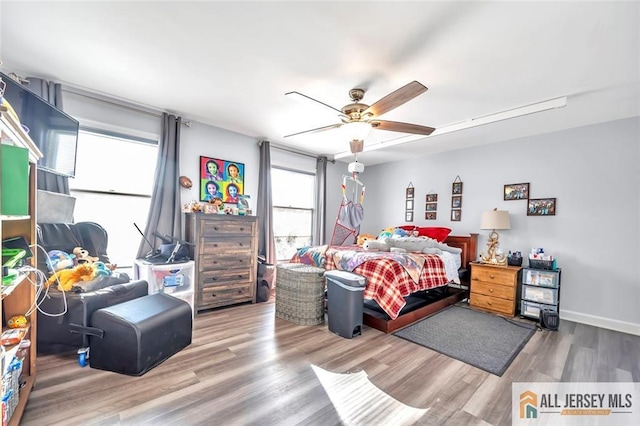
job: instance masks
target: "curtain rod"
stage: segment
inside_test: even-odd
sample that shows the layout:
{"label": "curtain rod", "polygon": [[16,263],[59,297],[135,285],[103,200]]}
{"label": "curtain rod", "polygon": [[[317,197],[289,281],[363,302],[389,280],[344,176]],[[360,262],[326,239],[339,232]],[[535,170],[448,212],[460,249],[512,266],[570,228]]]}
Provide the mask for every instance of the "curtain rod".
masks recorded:
{"label": "curtain rod", "polygon": [[[285,147],[281,145],[276,145],[275,146],[273,142],[270,142],[271,146],[271,148],[276,149],[287,152],[293,153],[299,155],[308,157],[316,159],[317,159],[321,156],[312,154],[303,151],[299,151],[291,148]],[[327,161],[331,162],[332,164],[336,163],[334,159],[329,159],[327,156]],[[259,141],[258,144],[260,147],[263,141]]]}
{"label": "curtain rod", "polygon": [[[149,107],[138,105],[125,101],[112,98],[108,96],[95,93],[69,85],[63,84],[62,86],[62,90],[74,94],[118,107],[155,117],[160,118],[162,117],[162,111],[156,110]],[[190,128],[192,123],[190,120],[182,120],[180,123]]]}

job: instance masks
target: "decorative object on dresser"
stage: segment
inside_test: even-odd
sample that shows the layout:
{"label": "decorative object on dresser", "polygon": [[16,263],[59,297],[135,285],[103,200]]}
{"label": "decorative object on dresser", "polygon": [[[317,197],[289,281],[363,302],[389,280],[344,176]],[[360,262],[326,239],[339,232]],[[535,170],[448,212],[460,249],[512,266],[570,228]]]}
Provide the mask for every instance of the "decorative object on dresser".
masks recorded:
{"label": "decorative object on dresser", "polygon": [[256,216],[208,215],[199,213],[186,213],[185,240],[194,244],[192,257],[196,263],[195,273],[196,311],[245,302],[256,303],[256,295],[258,224]]}
{"label": "decorative object on dresser", "polygon": [[425,216],[425,220],[436,220],[437,216],[437,206],[438,196],[433,190],[426,195]]}
{"label": "decorative object on dresser", "polygon": [[461,221],[461,215],[462,195],[463,183],[459,175],[457,175],[452,184],[452,193],[451,214],[450,221]]}
{"label": "decorative object on dresser", "polygon": [[472,307],[497,314],[501,314],[513,317],[516,311],[517,293],[519,274],[522,268],[515,266],[502,266],[487,264],[475,263],[471,263],[470,304]]}
{"label": "decorative object on dresser", "polygon": [[495,208],[492,211],[484,212],[481,218],[481,229],[486,230],[493,230],[489,235],[487,245],[487,251],[480,255],[480,262],[483,263],[498,265],[507,265],[507,255],[498,253],[499,245],[499,235],[495,230],[505,230],[510,229],[509,211],[500,211]]}

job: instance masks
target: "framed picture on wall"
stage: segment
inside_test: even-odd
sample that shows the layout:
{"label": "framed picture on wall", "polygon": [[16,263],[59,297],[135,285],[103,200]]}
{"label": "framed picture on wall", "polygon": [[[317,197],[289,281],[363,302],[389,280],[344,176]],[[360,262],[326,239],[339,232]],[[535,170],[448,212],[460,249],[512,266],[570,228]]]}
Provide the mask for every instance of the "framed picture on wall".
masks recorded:
{"label": "framed picture on wall", "polygon": [[462,196],[457,195],[453,195],[455,196],[452,196],[452,203],[451,207],[457,209],[461,208],[462,198]]}
{"label": "framed picture on wall", "polygon": [[461,221],[461,210],[451,210],[451,221]]}
{"label": "framed picture on wall", "polygon": [[514,200],[529,199],[529,191],[530,183],[519,183],[517,184],[510,184],[504,185],[504,200]]}
{"label": "framed picture on wall", "polygon": [[200,156],[200,189],[199,200],[207,202],[215,198],[220,198],[225,203],[238,204],[239,196],[244,194],[245,165],[239,162],[220,159],[210,157]]}
{"label": "framed picture on wall", "polygon": [[544,198],[542,199],[529,199],[528,201],[527,216],[550,216],[556,214],[556,198]]}

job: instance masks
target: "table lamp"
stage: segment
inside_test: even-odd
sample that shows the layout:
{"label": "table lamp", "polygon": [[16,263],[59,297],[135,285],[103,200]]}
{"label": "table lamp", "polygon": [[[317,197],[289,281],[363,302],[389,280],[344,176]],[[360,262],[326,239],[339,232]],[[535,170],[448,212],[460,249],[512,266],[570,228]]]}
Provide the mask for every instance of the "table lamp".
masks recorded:
{"label": "table lamp", "polygon": [[480,262],[482,263],[498,265],[507,265],[507,255],[497,255],[499,235],[495,230],[501,230],[510,229],[510,220],[508,211],[500,211],[495,208],[492,211],[484,212],[481,218],[481,229],[486,230],[492,230],[488,238],[486,253],[480,254]]}

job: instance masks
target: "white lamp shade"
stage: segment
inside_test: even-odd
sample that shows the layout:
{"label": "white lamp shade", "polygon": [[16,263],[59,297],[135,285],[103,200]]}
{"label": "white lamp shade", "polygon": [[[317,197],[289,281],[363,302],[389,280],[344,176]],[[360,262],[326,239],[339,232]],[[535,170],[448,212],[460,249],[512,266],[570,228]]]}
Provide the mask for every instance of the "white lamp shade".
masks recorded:
{"label": "white lamp shade", "polygon": [[510,221],[509,212],[507,211],[491,210],[493,211],[483,212],[481,219],[481,229],[486,230],[499,230],[510,229]]}
{"label": "white lamp shade", "polygon": [[345,139],[350,140],[364,140],[369,134],[372,128],[370,124],[366,122],[361,122],[355,121],[344,124],[340,128],[340,130]]}

